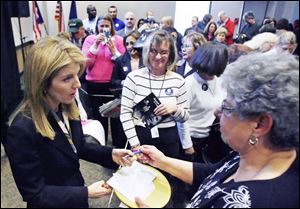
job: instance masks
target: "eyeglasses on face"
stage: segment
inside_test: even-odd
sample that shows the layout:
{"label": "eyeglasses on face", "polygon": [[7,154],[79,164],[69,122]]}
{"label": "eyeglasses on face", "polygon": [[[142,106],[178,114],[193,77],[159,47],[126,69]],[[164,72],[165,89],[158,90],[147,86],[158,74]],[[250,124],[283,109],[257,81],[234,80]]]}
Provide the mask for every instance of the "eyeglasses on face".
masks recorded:
{"label": "eyeglasses on face", "polygon": [[162,56],[168,56],[169,55],[169,51],[168,50],[164,50],[160,51],[160,52],[155,49],[151,48],[150,50],[150,54],[154,56],[157,56],[159,54]]}
{"label": "eyeglasses on face", "polygon": [[187,49],[194,48],[194,46],[192,45],[184,44],[180,47],[183,49]]}
{"label": "eyeglasses on face", "polygon": [[221,113],[227,116],[228,116],[232,113],[236,111],[236,108],[231,107],[228,105],[226,100],[223,100],[220,111],[221,111]]}
{"label": "eyeglasses on face", "polygon": [[136,43],[132,41],[128,41],[130,42],[126,42],[126,46],[130,45],[134,45]]}

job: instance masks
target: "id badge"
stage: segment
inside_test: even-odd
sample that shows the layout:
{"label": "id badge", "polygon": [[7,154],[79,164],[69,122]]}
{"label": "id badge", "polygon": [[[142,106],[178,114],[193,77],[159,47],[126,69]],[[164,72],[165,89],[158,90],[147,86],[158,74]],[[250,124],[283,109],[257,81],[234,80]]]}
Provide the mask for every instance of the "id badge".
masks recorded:
{"label": "id badge", "polygon": [[151,129],[151,134],[152,138],[159,138],[159,135],[158,128],[159,127],[155,126]]}

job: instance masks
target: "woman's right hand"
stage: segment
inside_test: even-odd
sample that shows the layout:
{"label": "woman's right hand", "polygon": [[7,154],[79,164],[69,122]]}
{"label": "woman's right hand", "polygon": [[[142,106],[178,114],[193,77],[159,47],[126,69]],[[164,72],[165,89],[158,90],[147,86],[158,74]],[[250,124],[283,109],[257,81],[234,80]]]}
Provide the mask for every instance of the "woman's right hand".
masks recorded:
{"label": "woman's right hand", "polygon": [[154,146],[150,145],[142,145],[141,147],[140,145],[140,150],[142,153],[141,158],[138,158],[138,160],[148,164],[154,167],[159,167],[161,163],[166,157],[165,155]]}
{"label": "woman's right hand", "polygon": [[91,198],[99,198],[107,195],[111,193],[112,190],[110,186],[102,180],[103,181],[99,181],[94,183],[89,186],[88,187],[88,197]]}
{"label": "woman's right hand", "polygon": [[96,35],[95,42],[96,45],[98,46],[101,42],[105,40],[105,37],[103,33],[98,33],[100,34]]}

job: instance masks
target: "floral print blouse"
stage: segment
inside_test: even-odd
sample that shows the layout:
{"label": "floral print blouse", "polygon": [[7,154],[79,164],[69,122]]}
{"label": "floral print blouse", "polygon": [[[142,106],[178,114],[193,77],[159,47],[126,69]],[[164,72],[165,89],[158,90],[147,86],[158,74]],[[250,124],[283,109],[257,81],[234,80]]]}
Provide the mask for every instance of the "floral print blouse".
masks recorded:
{"label": "floral print blouse", "polygon": [[200,207],[209,208],[207,207],[216,208],[292,208],[299,208],[299,161],[298,152],[296,159],[287,171],[282,174],[282,175],[272,179],[264,180],[253,180],[237,182],[233,180],[224,183],[225,180],[236,171],[239,165],[240,156],[235,152],[231,152],[229,156],[220,163],[211,165],[194,163],[193,167],[194,179],[194,183],[198,183],[202,182],[197,191],[192,198],[187,207],[196,208]]}

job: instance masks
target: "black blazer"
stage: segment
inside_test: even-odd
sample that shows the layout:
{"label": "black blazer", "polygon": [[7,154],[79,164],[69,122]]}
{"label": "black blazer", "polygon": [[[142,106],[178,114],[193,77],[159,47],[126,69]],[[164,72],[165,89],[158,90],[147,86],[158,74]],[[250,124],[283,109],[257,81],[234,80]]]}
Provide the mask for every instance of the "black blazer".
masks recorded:
{"label": "black blazer", "polygon": [[194,69],[193,69],[190,71],[185,75],[184,76],[185,67],[187,62],[185,60],[181,60],[179,61],[178,62],[176,67],[176,73],[180,74],[183,78],[185,78],[190,75],[194,73],[195,72],[197,71]]}
{"label": "black blazer", "polygon": [[[131,57],[129,53],[127,51],[125,54],[119,57],[115,60],[115,64],[113,69],[111,83],[113,88],[122,88],[122,87],[121,83],[132,70],[131,65]],[[139,68],[143,67],[142,57],[140,57],[139,62]]]}
{"label": "black blazer", "polygon": [[112,148],[99,145],[85,143],[83,139],[83,134],[80,121],[70,121],[70,125],[74,143],[77,149],[77,154],[74,153],[65,135],[51,114],[48,115],[48,119],[52,127],[56,133],[55,139],[51,140],[43,136],[37,132],[32,119],[21,114],[19,114],[9,128],[7,137],[3,142],[4,147],[10,163],[12,171],[17,187],[28,207],[44,207],[48,208],[57,207],[63,208],[64,207],[88,207],[88,198],[87,187],[84,186],[84,180],[79,169],[80,166],[79,161],[80,158],[111,168],[117,168],[117,164],[113,163],[112,158]]}

